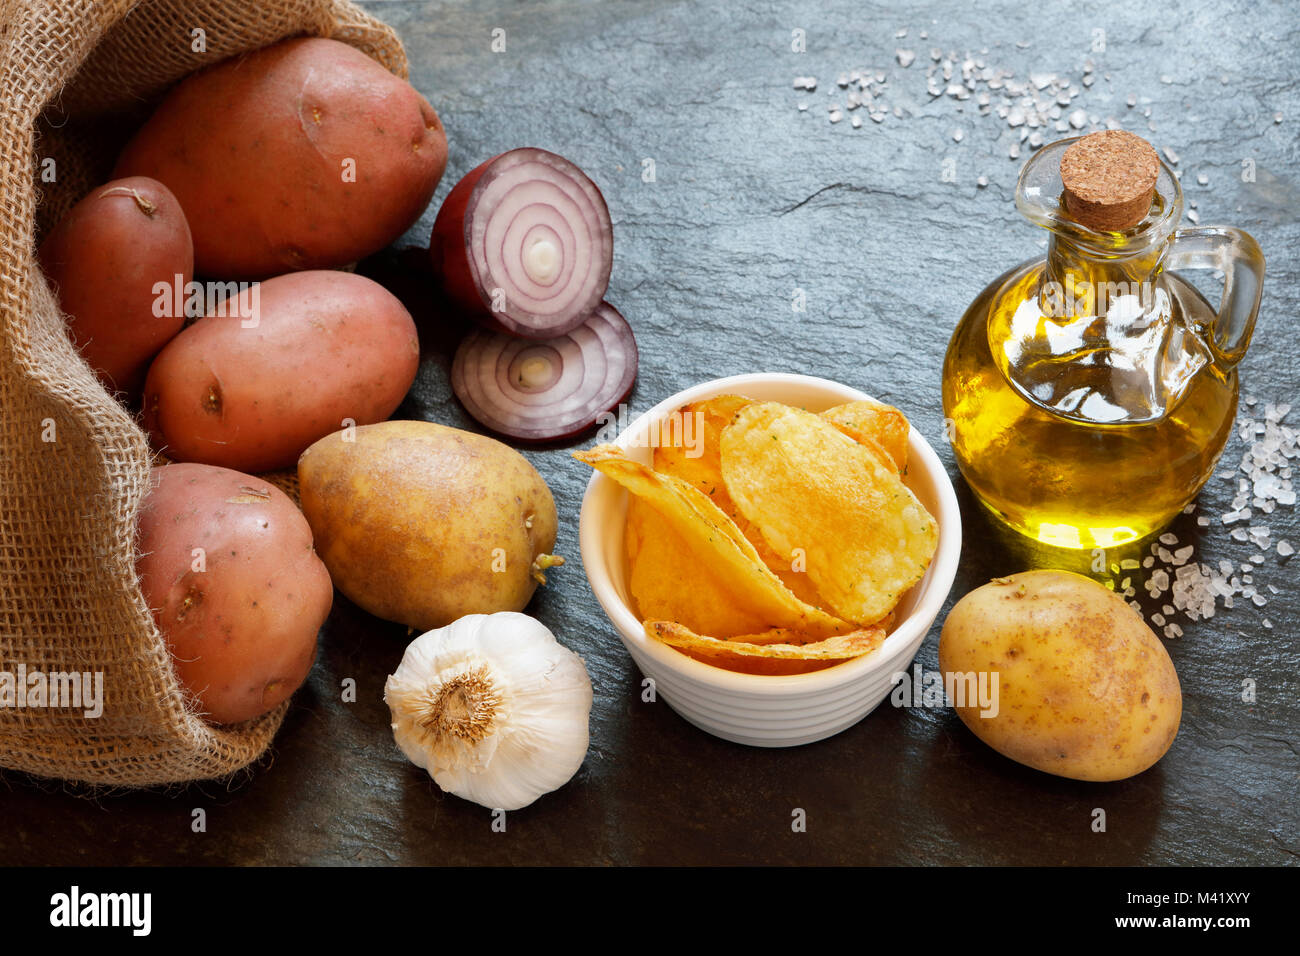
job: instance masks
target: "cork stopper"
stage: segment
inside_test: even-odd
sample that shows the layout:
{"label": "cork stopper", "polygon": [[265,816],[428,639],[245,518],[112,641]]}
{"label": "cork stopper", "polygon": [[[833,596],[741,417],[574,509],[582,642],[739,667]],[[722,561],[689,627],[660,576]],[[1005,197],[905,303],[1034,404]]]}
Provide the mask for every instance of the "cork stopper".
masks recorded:
{"label": "cork stopper", "polygon": [[1154,148],[1143,139],[1127,131],[1109,130],[1092,133],[1083,137],[1067,148],[1060,161],[1060,174],[1064,189],[1063,199],[1066,211],[1078,223],[1096,231],[1123,231],[1142,221],[1150,208],[1159,172],[1159,161]]}

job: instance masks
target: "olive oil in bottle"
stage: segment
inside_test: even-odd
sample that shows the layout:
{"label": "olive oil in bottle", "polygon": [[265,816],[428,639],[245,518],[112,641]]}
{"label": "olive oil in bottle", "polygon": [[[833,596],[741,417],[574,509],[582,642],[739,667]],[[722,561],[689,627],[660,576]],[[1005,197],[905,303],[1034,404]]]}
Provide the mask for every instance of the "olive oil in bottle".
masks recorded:
{"label": "olive oil in bottle", "polygon": [[[969,487],[993,514],[1024,535],[1057,547],[1092,548],[1123,544],[1155,533],[1189,503],[1212,473],[1231,431],[1237,403],[1237,363],[1249,344],[1262,282],[1263,260],[1253,239],[1240,231],[1214,226],[1175,231],[1183,207],[1178,181],[1144,141],[1130,134],[1110,131],[1046,146],[1026,166],[1017,189],[1017,205],[1030,220],[1052,231],[1047,258],[1020,264],[991,283],[967,309],[950,342],[943,370],[943,399],[956,459]],[[1223,268],[1229,275],[1220,315],[1189,283],[1166,270],[1170,268]]]}

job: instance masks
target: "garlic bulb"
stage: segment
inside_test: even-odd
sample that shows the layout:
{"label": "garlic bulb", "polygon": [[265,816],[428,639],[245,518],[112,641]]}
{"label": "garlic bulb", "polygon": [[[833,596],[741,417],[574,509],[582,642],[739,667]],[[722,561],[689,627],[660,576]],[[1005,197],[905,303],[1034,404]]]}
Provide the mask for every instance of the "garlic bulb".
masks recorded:
{"label": "garlic bulb", "polygon": [[516,810],[566,783],[580,768],[589,744],[588,721],[593,698],[592,686],[581,657],[561,645],[543,623],[517,612],[465,615],[446,627],[427,632],[410,643],[399,666],[386,682],[384,697],[390,708],[395,741],[410,761],[426,770],[441,789],[493,809]]}

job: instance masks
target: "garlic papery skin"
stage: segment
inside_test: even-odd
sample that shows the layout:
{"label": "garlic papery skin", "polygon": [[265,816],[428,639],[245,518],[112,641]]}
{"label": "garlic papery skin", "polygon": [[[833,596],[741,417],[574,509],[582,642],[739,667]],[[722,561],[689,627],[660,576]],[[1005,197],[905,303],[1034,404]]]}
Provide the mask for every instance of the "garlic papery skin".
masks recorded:
{"label": "garlic papery skin", "polygon": [[551,631],[533,618],[517,612],[465,615],[446,627],[425,632],[409,645],[399,666],[386,682],[384,697],[390,708],[395,742],[411,762],[426,770],[442,790],[492,809],[517,810],[565,784],[579,770],[589,745],[589,718],[594,692],[581,657],[558,643]]}

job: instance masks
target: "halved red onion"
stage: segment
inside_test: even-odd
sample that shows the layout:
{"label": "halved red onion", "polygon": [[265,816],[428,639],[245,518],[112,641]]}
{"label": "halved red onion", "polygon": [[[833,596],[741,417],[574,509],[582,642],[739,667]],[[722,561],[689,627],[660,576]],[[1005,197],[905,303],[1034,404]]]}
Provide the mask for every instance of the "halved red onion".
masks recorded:
{"label": "halved red onion", "polygon": [[605,296],[612,265],[613,233],[607,206],[598,188],[575,164],[551,152],[534,148],[520,148],[498,155],[467,174],[447,196],[435,221],[430,251],[448,296],[491,328],[529,338],[548,338],[565,334],[585,322]]}
{"label": "halved red onion", "polygon": [[614,307],[603,301],[584,324],[562,336],[544,340],[525,339],[487,330],[474,331],[461,343],[453,362],[450,381],[456,395],[474,419],[496,432],[522,441],[543,442],[576,436],[595,426],[601,413],[611,411],[627,398],[635,381],[638,359],[637,347],[630,326]]}

